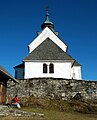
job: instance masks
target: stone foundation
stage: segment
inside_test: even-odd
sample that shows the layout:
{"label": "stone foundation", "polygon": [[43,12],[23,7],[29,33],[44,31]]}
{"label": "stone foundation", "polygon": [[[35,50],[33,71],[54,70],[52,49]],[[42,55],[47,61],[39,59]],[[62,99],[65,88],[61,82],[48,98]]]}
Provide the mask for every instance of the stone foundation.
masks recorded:
{"label": "stone foundation", "polygon": [[84,99],[97,99],[97,81],[88,81],[82,80],[66,79],[62,79],[46,78],[36,78],[32,79],[28,79],[22,80],[18,80],[19,82],[19,84],[15,83],[14,82],[10,80],[9,82],[8,80],[7,96],[9,96],[10,99],[17,94],[18,94],[19,97],[27,97],[31,96],[31,95],[35,97],[46,98],[55,99],[70,100],[70,99],[82,97]]}

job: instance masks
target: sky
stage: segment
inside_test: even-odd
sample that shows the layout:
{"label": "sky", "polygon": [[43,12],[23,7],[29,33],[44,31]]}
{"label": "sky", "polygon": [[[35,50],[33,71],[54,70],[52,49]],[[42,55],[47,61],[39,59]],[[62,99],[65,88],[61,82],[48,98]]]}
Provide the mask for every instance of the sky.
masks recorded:
{"label": "sky", "polygon": [[68,49],[67,53],[70,55],[79,62],[82,66],[82,79],[87,80],[97,80],[97,27],[97,0],[0,0],[0,65],[6,69],[13,77],[15,72],[13,67],[17,65],[22,63],[22,59],[27,56],[28,52],[28,46],[37,36],[37,32],[41,31],[41,25],[45,19],[45,9],[47,5],[49,8],[50,21],[54,23],[55,29],[59,34],[59,38],[65,43],[68,45]]}

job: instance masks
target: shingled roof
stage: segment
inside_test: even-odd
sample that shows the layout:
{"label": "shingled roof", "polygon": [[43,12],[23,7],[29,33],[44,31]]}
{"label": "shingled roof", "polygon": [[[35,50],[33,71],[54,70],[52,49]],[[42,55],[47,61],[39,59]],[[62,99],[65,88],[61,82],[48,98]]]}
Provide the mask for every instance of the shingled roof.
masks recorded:
{"label": "shingled roof", "polygon": [[74,66],[81,66],[76,60],[74,63]]}
{"label": "shingled roof", "polygon": [[43,42],[35,49],[24,58],[23,61],[30,60],[74,60],[72,57],[65,52],[57,45],[51,40],[48,38]]}
{"label": "shingled roof", "polygon": [[2,74],[8,78],[8,79],[12,79],[13,81],[18,83],[18,81],[7,72],[4,68],[0,66],[0,74]]}
{"label": "shingled roof", "polygon": [[13,68],[24,68],[24,63],[22,63],[18,65]]}

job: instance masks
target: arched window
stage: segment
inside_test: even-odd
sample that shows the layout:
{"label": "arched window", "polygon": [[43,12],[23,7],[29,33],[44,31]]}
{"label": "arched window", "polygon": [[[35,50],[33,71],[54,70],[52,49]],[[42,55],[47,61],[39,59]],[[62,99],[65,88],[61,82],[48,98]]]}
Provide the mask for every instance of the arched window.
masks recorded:
{"label": "arched window", "polygon": [[43,66],[43,73],[47,73],[47,64],[44,63]]}
{"label": "arched window", "polygon": [[49,69],[49,73],[54,73],[54,65],[51,63],[50,62]]}

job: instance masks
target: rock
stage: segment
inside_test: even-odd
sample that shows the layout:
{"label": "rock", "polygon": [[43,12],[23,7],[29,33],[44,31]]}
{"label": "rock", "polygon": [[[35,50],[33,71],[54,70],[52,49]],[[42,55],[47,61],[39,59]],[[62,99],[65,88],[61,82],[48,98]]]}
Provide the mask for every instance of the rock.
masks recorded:
{"label": "rock", "polygon": [[35,117],[33,116],[43,117],[45,115],[40,113],[27,112],[19,110],[15,110],[11,108],[7,108],[7,105],[6,107],[2,106],[0,106],[0,116],[15,116],[19,117],[26,116],[30,116]]}

